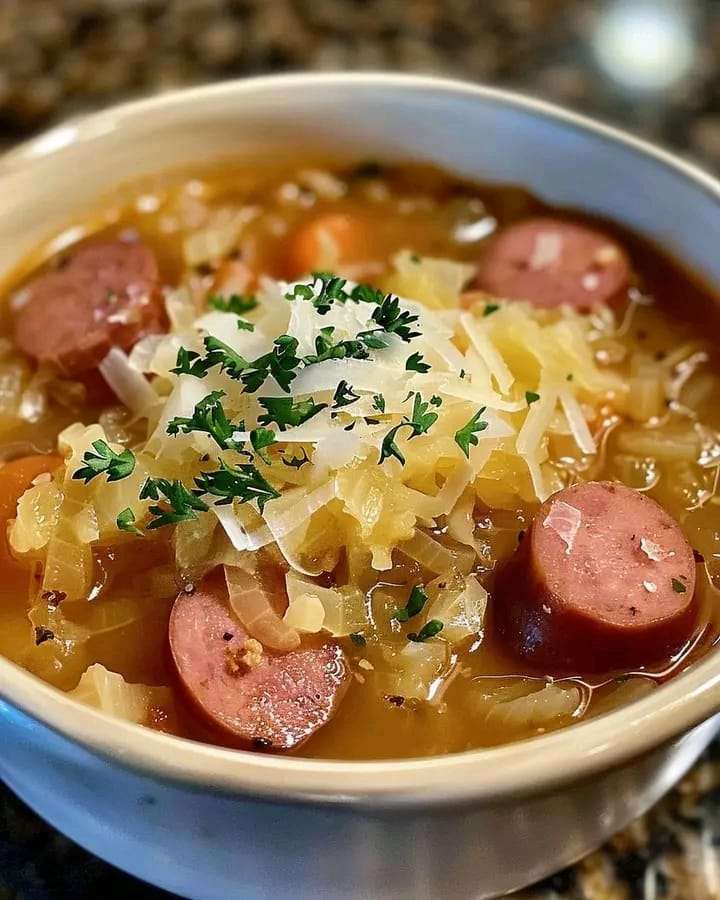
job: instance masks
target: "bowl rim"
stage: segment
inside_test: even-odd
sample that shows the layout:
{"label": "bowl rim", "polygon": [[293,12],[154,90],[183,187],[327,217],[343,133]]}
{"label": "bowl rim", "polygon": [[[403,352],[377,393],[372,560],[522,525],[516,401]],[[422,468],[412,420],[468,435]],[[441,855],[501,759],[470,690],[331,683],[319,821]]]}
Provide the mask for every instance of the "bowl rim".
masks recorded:
{"label": "bowl rim", "polygon": [[[676,738],[720,709],[720,655],[715,651],[654,693],[591,721],[517,743],[428,758],[355,762],[266,755],[223,748],[172,736],[128,723],[79,703],[8,660],[0,657],[0,716],[13,716],[13,708],[99,758],[155,779],[198,790],[210,790],[280,801],[400,807],[489,802],[546,791],[621,765]],[[512,91],[434,76],[382,73],[301,73],[240,79],[178,90],[114,106],[61,124],[11,149],[0,158],[0,180],[35,160],[51,157],[66,146],[95,138],[97,134],[165,108],[236,100],[247,94],[335,87],[400,91],[415,95],[459,97],[511,108],[627,149],[695,184],[720,204],[720,181],[694,164],[633,135],[548,102]]]}

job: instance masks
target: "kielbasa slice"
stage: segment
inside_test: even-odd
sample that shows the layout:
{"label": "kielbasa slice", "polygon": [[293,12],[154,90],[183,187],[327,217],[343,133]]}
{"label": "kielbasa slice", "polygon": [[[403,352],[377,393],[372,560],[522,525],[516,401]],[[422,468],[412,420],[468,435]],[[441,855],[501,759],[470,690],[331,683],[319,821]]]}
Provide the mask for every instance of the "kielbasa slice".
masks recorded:
{"label": "kielbasa slice", "polygon": [[609,237],[584,225],[548,218],[532,218],[507,227],[491,240],[479,264],[476,286],[494,295],[510,299],[526,300],[538,307],[548,308],[566,304],[583,311],[599,304],[612,304],[622,300],[630,275],[629,261],[621,247]]}
{"label": "kielbasa slice", "polygon": [[223,579],[210,575],[194,594],[181,592],[175,602],[170,618],[169,633],[171,653],[181,683],[196,707],[229,738],[248,748],[286,750],[297,747],[328,722],[333,715],[347,687],[349,672],[342,649],[331,641],[316,641],[305,643],[295,650],[279,655],[264,651],[260,658],[251,658],[247,635],[228,605]]}
{"label": "kielbasa slice", "polygon": [[54,364],[65,374],[77,375],[95,368],[113,345],[127,350],[142,336],[163,331],[165,323],[158,268],[153,254],[143,243],[115,240],[89,244],[77,249],[62,268],[42,275],[29,283],[19,296],[20,304],[15,323],[15,340],[20,349],[38,361]]}
{"label": "kielbasa slice", "polygon": [[658,661],[686,642],[697,620],[694,601],[695,571],[693,552],[677,523],[652,499],[619,483],[591,482],[570,487],[555,494],[542,505],[512,559],[499,571],[493,596],[493,617],[505,642],[520,656],[543,667],[548,674],[597,672]]}

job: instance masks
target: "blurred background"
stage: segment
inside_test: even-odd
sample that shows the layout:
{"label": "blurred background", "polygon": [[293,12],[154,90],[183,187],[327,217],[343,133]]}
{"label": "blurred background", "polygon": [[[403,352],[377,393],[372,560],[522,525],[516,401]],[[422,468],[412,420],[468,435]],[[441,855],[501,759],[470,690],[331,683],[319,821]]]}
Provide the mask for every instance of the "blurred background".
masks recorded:
{"label": "blurred background", "polygon": [[720,164],[720,4],[715,0],[367,0],[0,0],[0,147],[14,143],[56,120],[127,98],[218,79],[281,71],[388,69],[441,74],[506,86],[539,95],[641,132],[717,168]]}
{"label": "blurred background", "polygon": [[[720,0],[358,0],[0,0],[0,151],[59,120],[123,100],[191,84],[271,72],[303,70],[393,70],[438,74],[509,87],[549,99],[648,136],[719,172],[720,168]],[[525,900],[714,900],[720,897],[720,747],[717,743],[680,786],[647,816],[617,836],[599,852],[522,895]],[[0,900],[102,900],[167,897],[98,861],[49,828],[0,786]]]}

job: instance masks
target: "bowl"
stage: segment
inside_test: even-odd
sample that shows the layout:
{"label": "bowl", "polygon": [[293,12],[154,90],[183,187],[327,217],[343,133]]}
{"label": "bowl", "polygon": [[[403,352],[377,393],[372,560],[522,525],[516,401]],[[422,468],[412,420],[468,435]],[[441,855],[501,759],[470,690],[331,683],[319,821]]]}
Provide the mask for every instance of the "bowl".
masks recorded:
{"label": "bowl", "polygon": [[[570,729],[511,745],[428,759],[355,763],[260,755],[200,744],[137,727],[80,705],[4,659],[0,661],[0,774],[18,795],[49,822],[89,850],[141,878],[187,897],[208,899],[242,895],[256,898],[487,898],[521,887],[581,857],[654,803],[688,769],[716,733],[720,720],[720,655],[715,652],[645,699]],[[62,125],[12,151],[0,161],[0,276],[7,274],[34,245],[96,203],[98,197],[128,179],[174,167],[228,157],[249,160],[298,153],[356,159],[412,159],[433,162],[467,178],[522,184],[549,202],[603,214],[651,237],[712,283],[720,282],[717,224],[720,213],[720,182],[684,161],[632,137],[547,104],[502,91],[433,78],[377,74],[263,77],[170,93]]]}

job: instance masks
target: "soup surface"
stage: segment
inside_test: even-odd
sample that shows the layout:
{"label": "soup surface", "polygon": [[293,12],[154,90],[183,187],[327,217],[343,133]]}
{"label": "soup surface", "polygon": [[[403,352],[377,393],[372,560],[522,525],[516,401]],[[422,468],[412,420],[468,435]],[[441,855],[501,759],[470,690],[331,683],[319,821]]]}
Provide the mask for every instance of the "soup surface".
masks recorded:
{"label": "soup surface", "polygon": [[716,580],[720,578],[718,309],[709,293],[660,250],[611,223],[548,207],[519,188],[468,184],[428,167],[366,164],[352,168],[230,169],[164,177],[125,188],[93,215],[37,250],[5,285],[0,344],[1,514],[0,652],[79,700],[140,724],[223,745],[328,758],[366,759],[434,755],[522,739],[596,716],[651,692],[711,648],[717,634]]}

